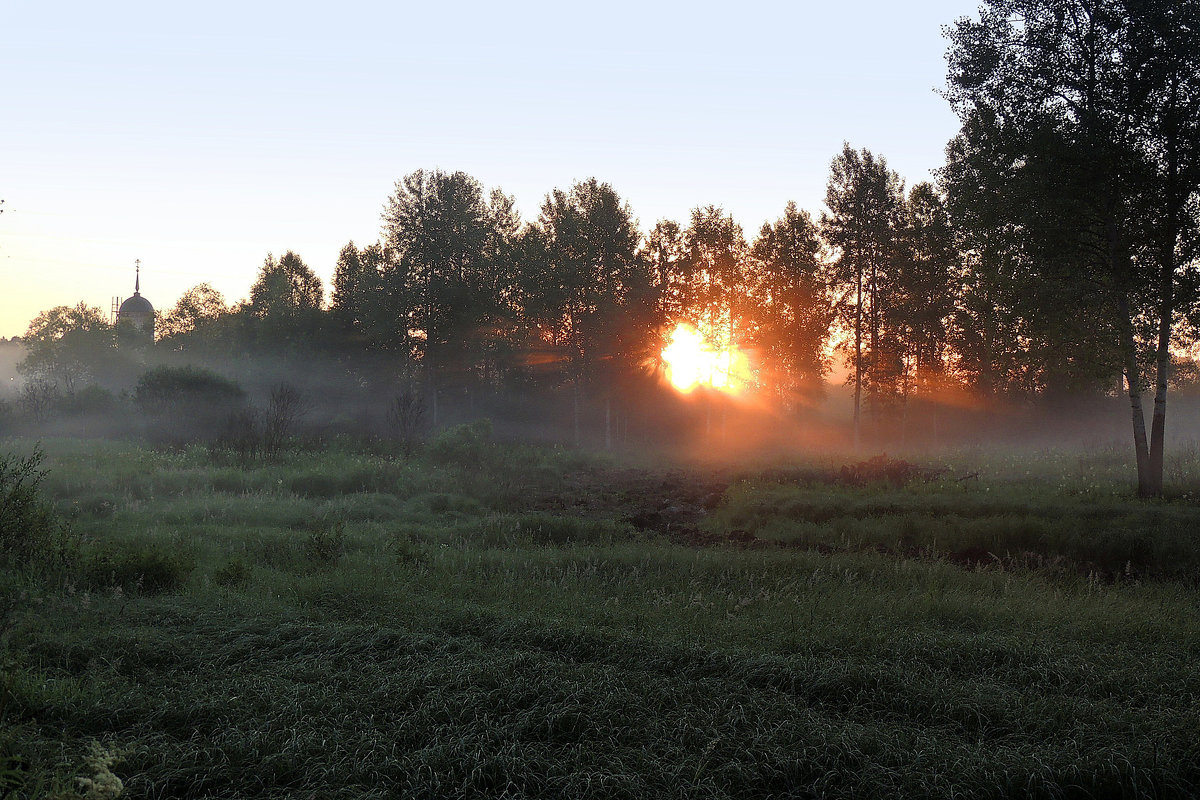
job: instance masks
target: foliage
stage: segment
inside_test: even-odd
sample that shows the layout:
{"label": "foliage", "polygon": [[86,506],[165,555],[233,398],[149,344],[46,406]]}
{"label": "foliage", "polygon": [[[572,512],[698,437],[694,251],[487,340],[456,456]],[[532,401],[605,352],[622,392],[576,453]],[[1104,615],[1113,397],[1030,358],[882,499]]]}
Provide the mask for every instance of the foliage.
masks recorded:
{"label": "foliage", "polygon": [[183,412],[192,412],[208,404],[225,405],[241,401],[246,395],[237,383],[208,370],[192,366],[176,367],[163,366],[150,369],[140,377],[134,391],[134,401],[147,414],[181,416]]}
{"label": "foliage", "polygon": [[242,402],[243,394],[232,393],[217,405],[226,413],[222,420],[213,415],[209,419],[218,434],[209,437],[208,448],[209,457],[217,463],[231,459],[244,468],[259,458],[277,460],[294,433],[297,423],[311,410],[311,399],[289,382],[279,382],[270,388],[266,409],[259,409]]}
{"label": "foliage", "polygon": [[771,379],[783,390],[795,390],[808,399],[819,394],[821,381],[829,367],[826,349],[834,319],[834,306],[828,271],[822,259],[822,245],[817,227],[808,213],[789,203],[785,208],[783,216],[773,224],[764,223],[751,251],[756,263],[755,290],[767,310],[756,315],[756,340],[764,346],[767,361],[777,372]]}
{"label": "foliage", "polygon": [[114,329],[100,309],[81,303],[74,307],[58,306],[40,313],[30,324],[23,338],[27,353],[17,369],[30,380],[41,381],[53,386],[63,393],[70,393],[90,382],[103,381],[122,382],[128,373],[128,360],[119,355]]}
{"label": "foliage", "polygon": [[404,455],[410,455],[417,451],[425,434],[425,425],[426,405],[421,394],[411,387],[406,387],[393,396],[387,408],[387,420],[390,433]]}
{"label": "foliage", "polygon": [[277,260],[268,253],[251,289],[249,301],[241,310],[245,325],[244,333],[256,348],[280,352],[293,352],[310,349],[322,344],[324,291],[320,278],[298,255],[289,250]]}
{"label": "foliage", "polygon": [[79,788],[83,793],[85,800],[115,800],[124,793],[124,782],[111,770],[122,758],[121,754],[104,747],[97,742],[92,742],[89,754],[85,758],[85,763],[91,776],[78,779]]}
{"label": "foliage", "polygon": [[631,210],[610,185],[594,178],[574,184],[569,191],[556,190],[545,197],[538,221],[547,249],[547,265],[551,274],[544,277],[541,294],[547,303],[539,311],[550,338],[564,348],[575,375],[592,373],[599,358],[624,351],[617,344],[623,334],[629,335],[629,326],[636,325],[632,304],[649,278],[636,254],[639,238]]}
{"label": "foliage", "polygon": [[655,310],[657,317],[667,320],[685,320],[690,310],[689,301],[687,257],[688,249],[683,230],[676,221],[664,219],[657,222],[643,240],[640,255],[648,270],[656,301]]}
{"label": "foliage", "polygon": [[246,466],[259,457],[263,448],[262,426],[260,421],[261,415],[257,409],[248,406],[230,411],[225,419],[220,433],[210,445],[210,453],[216,460],[229,453],[239,465]]}
{"label": "foliage", "polygon": [[5,398],[0,398],[0,437],[8,436],[12,434],[14,428],[18,417],[18,404]]}
{"label": "foliage", "polygon": [[121,402],[117,396],[103,386],[92,384],[59,398],[57,405],[58,412],[67,416],[101,415],[114,413],[120,408]]}
{"label": "foliage", "polygon": [[466,173],[418,170],[398,181],[383,213],[384,233],[389,256],[379,269],[379,297],[373,301],[391,312],[393,349],[408,352],[423,364],[453,375],[475,368],[498,344],[492,337],[504,331],[497,324],[511,288],[498,255],[507,250],[503,242],[514,233],[502,225],[503,209],[512,200],[497,192],[485,200],[483,186]]}
{"label": "foliage", "polygon": [[905,399],[911,394],[935,394],[949,371],[951,354],[952,320],[954,315],[956,283],[961,273],[960,262],[953,226],[944,200],[932,184],[923,181],[911,187],[902,211],[901,230],[901,256],[896,264],[892,296],[885,312],[890,328],[898,341],[901,364],[901,394]]}
{"label": "foliage", "polygon": [[241,409],[245,402],[245,393],[237,383],[208,370],[192,366],[175,367],[162,366],[149,369],[138,379],[133,392],[134,403],[145,416],[155,439],[180,444],[199,438],[215,439],[221,431],[221,425],[234,413]]}
{"label": "foliage", "polygon": [[853,335],[850,363],[854,371],[855,398],[854,413],[856,441],[859,435],[861,397],[865,393],[872,409],[878,411],[893,402],[900,370],[898,358],[900,347],[885,312],[895,285],[894,267],[898,262],[904,204],[903,184],[898,174],[890,169],[885,158],[877,156],[865,148],[856,152],[847,143],[832,163],[825,201],[830,211],[822,214],[821,226],[824,237],[837,253],[833,266],[834,280],[842,299],[840,305],[845,323]]}
{"label": "foliage", "polygon": [[378,242],[361,249],[356,248],[351,241],[341,251],[335,266],[330,313],[337,334],[342,337],[343,346],[367,352],[382,350],[397,352],[409,357],[407,334],[405,330],[407,314],[401,307],[406,301],[404,294],[396,295],[385,283],[385,276],[389,271],[384,246]]}
{"label": "foliage", "polygon": [[288,382],[281,382],[271,387],[268,405],[263,416],[262,448],[264,455],[270,458],[277,457],[297,423],[309,410],[311,402],[298,388]]}
{"label": "foliage", "polygon": [[47,421],[63,401],[63,392],[59,388],[58,384],[47,378],[26,378],[21,387],[17,401],[18,406],[26,417],[38,423]]}
{"label": "foliage", "polygon": [[482,466],[493,447],[491,421],[485,418],[474,422],[457,425],[442,431],[427,446],[427,456],[436,463],[453,464],[470,467]]}
{"label": "foliage", "polygon": [[[988,182],[960,185],[962,193],[998,193],[1005,198],[998,220],[986,215],[984,235],[997,227],[1008,233],[1005,249],[1033,256],[1018,264],[1020,283],[1035,285],[1046,302],[1035,310],[1034,321],[1067,319],[1082,326],[1081,347],[1071,348],[1086,359],[1099,349],[1102,369],[1081,371],[1111,377],[1123,370],[1129,391],[1140,495],[1162,494],[1168,377],[1179,321],[1197,308],[1200,255],[1195,248],[1200,219],[1200,57],[1200,4],[1149,1],[1130,4],[1108,0],[1073,0],[1052,4],[1022,0],[995,0],[981,6],[979,20],[964,18],[949,30],[949,97],[965,126],[952,149],[951,179],[978,174]],[[1153,349],[1155,397],[1151,428],[1147,436],[1140,384],[1144,349]],[[1111,346],[1095,349],[1098,331]],[[1051,348],[1058,349],[1064,337],[1056,337]]]}
{"label": "foliage", "polygon": [[74,556],[76,541],[66,525],[43,495],[40,486],[47,473],[42,467],[44,457],[42,451],[35,449],[30,455],[0,454],[0,566],[57,566],[69,563]]}
{"label": "foliage", "polygon": [[371,259],[369,250],[361,251],[350,241],[340,252],[334,271],[330,312],[345,332],[368,327],[368,313],[372,305],[378,304],[380,298],[379,275],[379,260]]}
{"label": "foliage", "polygon": [[234,588],[243,588],[248,584],[253,574],[253,569],[243,557],[236,555],[231,558],[213,574],[214,582],[222,586]]}
{"label": "foliage", "polygon": [[280,315],[289,316],[308,310],[319,310],[323,304],[323,289],[320,279],[296,254],[289,250],[278,260],[268,254],[251,289],[250,296],[250,309],[255,316],[268,317]]}
{"label": "foliage", "polygon": [[215,346],[219,338],[218,329],[223,318],[230,314],[231,310],[223,295],[205,281],[185,291],[172,309],[162,316],[155,328],[160,341],[200,343],[206,346]]}

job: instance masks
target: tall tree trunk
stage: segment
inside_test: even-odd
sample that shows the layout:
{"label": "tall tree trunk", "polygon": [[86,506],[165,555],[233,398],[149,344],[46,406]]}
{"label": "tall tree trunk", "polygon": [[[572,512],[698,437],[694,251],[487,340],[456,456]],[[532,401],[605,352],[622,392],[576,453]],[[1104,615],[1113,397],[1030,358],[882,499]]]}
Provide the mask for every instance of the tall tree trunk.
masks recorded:
{"label": "tall tree trunk", "polygon": [[1165,429],[1168,384],[1171,362],[1170,348],[1172,321],[1175,306],[1174,297],[1174,242],[1170,241],[1164,249],[1159,291],[1160,305],[1160,314],[1156,358],[1156,380],[1152,420],[1149,457],[1150,483],[1150,495],[1161,496],[1163,492]]}
{"label": "tall tree trunk", "polygon": [[1153,408],[1149,455],[1149,495],[1158,497],[1163,493],[1165,420],[1166,416],[1168,381],[1170,366],[1170,316],[1173,311],[1173,304],[1169,298],[1164,298],[1163,307],[1163,315],[1159,325],[1159,342],[1156,357],[1156,383]]}
{"label": "tall tree trunk", "polygon": [[605,397],[605,450],[612,450],[612,426],[611,403],[611,394]]}
{"label": "tall tree trunk", "polygon": [[1178,78],[1173,74],[1171,84],[1171,110],[1167,117],[1169,128],[1166,152],[1167,160],[1167,177],[1165,191],[1168,205],[1165,231],[1161,248],[1159,290],[1160,314],[1156,358],[1156,381],[1150,441],[1150,467],[1151,492],[1155,497],[1163,494],[1166,407],[1171,357],[1169,348],[1175,303],[1174,284],[1175,279],[1176,241],[1180,227],[1180,210],[1184,204],[1179,192],[1179,133],[1175,111],[1178,100]]}
{"label": "tall tree trunk", "polygon": [[1138,478],[1138,496],[1143,497],[1152,496],[1152,482],[1150,478],[1150,459],[1140,385],[1136,346],[1128,297],[1124,292],[1118,292],[1118,299],[1121,333],[1121,345],[1124,356],[1126,381],[1130,400]]}
{"label": "tall tree trunk", "polygon": [[855,321],[855,383],[853,416],[854,438],[854,449],[857,454],[861,448],[861,404],[863,371],[862,366],[862,326],[863,322],[862,303],[862,288],[863,272],[860,260],[856,265],[856,298]]}
{"label": "tall tree trunk", "polygon": [[577,375],[572,385],[573,385],[572,395],[573,399],[573,438],[574,444],[577,448],[580,443],[580,393],[579,378]]}
{"label": "tall tree trunk", "polygon": [[992,399],[996,389],[995,373],[996,373],[994,337],[993,333],[996,326],[992,313],[994,306],[990,305],[991,299],[985,295],[985,301],[982,314],[984,321],[982,333],[982,351],[980,361],[980,371],[979,378],[981,390],[985,398]]}
{"label": "tall tree trunk", "polygon": [[879,389],[878,355],[879,351],[880,325],[878,302],[878,283],[877,258],[873,256],[871,266],[871,273],[868,287],[869,309],[869,360],[866,372],[867,379],[872,381],[876,393],[875,402],[870,410],[877,431],[878,427],[880,408],[878,393]]}

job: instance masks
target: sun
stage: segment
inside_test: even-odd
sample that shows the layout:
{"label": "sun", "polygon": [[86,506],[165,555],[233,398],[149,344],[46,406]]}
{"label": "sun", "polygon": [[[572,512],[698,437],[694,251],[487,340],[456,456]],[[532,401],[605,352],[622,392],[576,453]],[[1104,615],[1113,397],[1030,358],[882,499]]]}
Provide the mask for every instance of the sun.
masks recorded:
{"label": "sun", "polygon": [[675,389],[683,393],[690,393],[698,387],[703,386],[729,393],[736,393],[747,387],[746,377],[749,371],[747,358],[739,349],[731,345],[719,348],[713,346],[709,337],[690,325],[679,323],[672,332],[668,343],[661,355],[665,368],[665,376]]}

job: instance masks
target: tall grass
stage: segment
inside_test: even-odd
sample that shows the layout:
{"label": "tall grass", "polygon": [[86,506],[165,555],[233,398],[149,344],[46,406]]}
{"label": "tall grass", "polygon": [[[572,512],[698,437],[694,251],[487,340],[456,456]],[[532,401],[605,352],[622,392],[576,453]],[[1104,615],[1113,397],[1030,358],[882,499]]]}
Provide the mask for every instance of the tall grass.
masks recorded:
{"label": "tall grass", "polygon": [[[53,585],[11,575],[27,599],[12,608],[4,635],[0,763],[21,763],[26,797],[39,785],[70,785],[98,742],[129,797],[951,797],[1184,797],[1198,792],[1200,593],[1169,565],[1195,561],[1189,502],[1143,504],[1108,494],[1063,489],[1057,471],[1079,465],[1054,455],[1029,464],[1030,476],[1002,474],[897,488],[820,486],[747,478],[734,483],[703,523],[711,536],[741,529],[773,544],[700,547],[630,523],[635,503],[682,501],[656,495],[664,476],[552,450],[514,449],[470,441],[483,460],[299,452],[238,472],[211,463],[204,452],[150,453],[117,445],[48,442],[45,489],[87,537],[80,573]],[[168,586],[88,579],[86,565],[108,553],[149,563],[154,552],[178,559]],[[936,554],[971,547],[1037,553],[1041,559],[966,568]],[[1092,566],[1127,555],[1140,567],[1108,573]],[[554,500],[592,497],[587,506]]]}

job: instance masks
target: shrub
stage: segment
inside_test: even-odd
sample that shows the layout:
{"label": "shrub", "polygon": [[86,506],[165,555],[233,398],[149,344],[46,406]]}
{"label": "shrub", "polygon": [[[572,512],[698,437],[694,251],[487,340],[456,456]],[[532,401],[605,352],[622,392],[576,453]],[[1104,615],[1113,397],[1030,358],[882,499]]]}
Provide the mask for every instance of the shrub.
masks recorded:
{"label": "shrub", "polygon": [[174,444],[181,444],[203,437],[214,439],[229,415],[245,405],[245,393],[237,383],[210,371],[190,366],[180,367],[163,366],[150,369],[139,378],[134,390],[134,402],[146,418],[153,439]]}
{"label": "shrub", "polygon": [[18,403],[24,415],[34,423],[40,423],[45,421],[50,417],[53,410],[61,402],[62,394],[57,384],[45,378],[32,378],[25,381],[20,391]]}
{"label": "shrub", "polygon": [[117,397],[110,391],[98,385],[89,385],[75,392],[64,395],[58,403],[58,409],[65,416],[80,416],[110,414],[118,409],[119,402]]}
{"label": "shrub", "polygon": [[85,563],[83,572],[87,585],[96,588],[119,588],[128,593],[158,594],[172,591],[180,587],[192,570],[193,565],[181,556],[156,546],[126,548],[108,547],[94,551]]}
{"label": "shrub", "polygon": [[138,406],[148,413],[169,413],[211,402],[227,403],[241,401],[246,394],[237,383],[210,371],[191,366],[177,367],[162,366],[150,369],[140,377],[134,391],[134,399]]}
{"label": "shrub", "polygon": [[422,397],[415,389],[407,388],[394,395],[388,407],[387,414],[388,427],[391,435],[397,443],[401,452],[409,456],[417,450],[423,438],[426,406]]}
{"label": "shrub", "polygon": [[493,445],[491,421],[487,418],[455,426],[442,431],[431,443],[428,452],[430,459],[438,463],[452,463],[464,466],[479,466],[490,453]]}
{"label": "shrub", "polygon": [[307,413],[311,404],[298,389],[289,383],[283,382],[272,387],[268,406],[263,419],[263,452],[266,457],[273,458],[278,455],[297,421]]}
{"label": "shrub", "polygon": [[88,755],[84,757],[84,762],[91,777],[78,777],[77,782],[85,800],[115,800],[124,793],[124,785],[121,779],[112,771],[112,767],[122,759],[121,754],[104,747],[97,742],[92,741]]}
{"label": "shrub", "polygon": [[39,449],[25,458],[17,455],[0,455],[0,562],[22,566],[37,564],[49,565],[69,562],[74,556],[76,542],[65,523],[60,519],[49,502],[42,497],[39,486],[47,472],[40,467],[44,456]]}
{"label": "shrub", "polygon": [[210,456],[219,461],[218,456],[229,454],[237,464],[243,467],[247,466],[257,458],[263,447],[263,438],[259,412],[253,408],[243,407],[229,412],[225,419],[219,435],[210,446]]}
{"label": "shrub", "polygon": [[9,400],[0,398],[0,436],[4,436],[8,435],[16,428],[18,415],[16,404]]}

